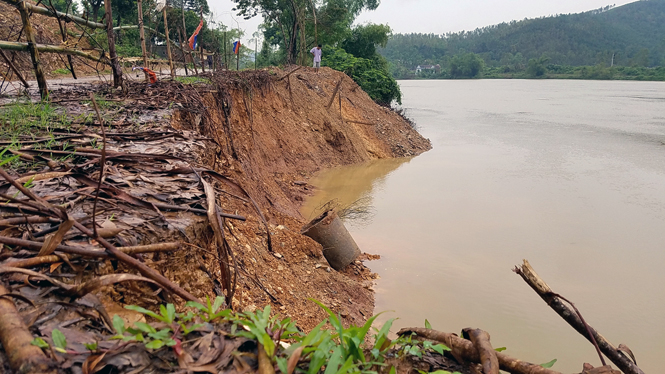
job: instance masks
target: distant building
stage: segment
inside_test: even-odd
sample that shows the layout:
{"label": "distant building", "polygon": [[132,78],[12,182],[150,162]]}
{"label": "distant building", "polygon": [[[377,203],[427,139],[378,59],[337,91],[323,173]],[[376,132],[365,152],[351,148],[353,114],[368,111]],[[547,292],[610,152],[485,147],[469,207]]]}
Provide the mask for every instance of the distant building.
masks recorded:
{"label": "distant building", "polygon": [[441,66],[438,64],[434,65],[418,65],[416,69],[416,75],[420,75],[423,71],[428,72],[433,72],[437,74],[439,74],[441,70]]}

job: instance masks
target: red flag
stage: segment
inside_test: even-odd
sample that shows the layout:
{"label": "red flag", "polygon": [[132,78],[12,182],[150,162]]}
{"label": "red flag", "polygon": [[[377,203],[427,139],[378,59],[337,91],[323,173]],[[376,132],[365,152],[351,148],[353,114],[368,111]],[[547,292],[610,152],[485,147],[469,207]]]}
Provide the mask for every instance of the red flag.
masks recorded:
{"label": "red flag", "polygon": [[197,38],[199,33],[202,28],[203,24],[203,20],[202,18],[199,25],[192,35],[188,40],[190,48],[193,50],[195,50],[197,45]]}

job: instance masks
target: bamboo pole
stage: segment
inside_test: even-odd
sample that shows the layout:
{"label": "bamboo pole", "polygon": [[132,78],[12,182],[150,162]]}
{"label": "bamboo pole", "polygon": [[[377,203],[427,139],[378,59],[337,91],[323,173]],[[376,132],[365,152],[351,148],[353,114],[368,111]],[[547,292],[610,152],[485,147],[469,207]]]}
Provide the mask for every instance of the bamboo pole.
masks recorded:
{"label": "bamboo pole", "polygon": [[111,67],[113,71],[113,87],[122,87],[122,71],[119,65],[115,47],[115,41],[113,28],[112,5],[111,0],[105,0],[104,2],[105,6],[107,31],[108,44],[109,50],[109,55],[111,63]]}
{"label": "bamboo pole", "polygon": [[[56,11],[56,13],[46,8],[25,3],[25,5],[28,11],[39,14],[52,17],[60,17],[66,22],[74,22],[78,24],[92,28],[104,29],[106,26],[100,23],[90,21],[83,18],[60,12]],[[19,1],[9,0],[0,0],[8,4],[18,8],[20,3]]]}
{"label": "bamboo pole", "polygon": [[[142,50],[143,64],[144,68],[148,68],[148,60],[146,47],[145,40],[143,17],[142,0],[137,0],[138,14],[138,24],[140,39],[141,46]],[[144,69],[144,77],[146,82],[149,82],[149,77],[148,73]]]}
{"label": "bamboo pole", "polygon": [[167,19],[166,6],[162,9],[162,10],[164,21],[165,32],[167,49],[168,61],[169,59],[170,72],[172,79],[174,79],[176,75],[176,73],[174,67],[170,45],[169,32]]}
{"label": "bamboo pole", "polygon": [[[205,73],[205,71],[204,50],[202,44],[202,34],[203,30],[202,29],[198,36],[199,41],[198,43],[200,47],[200,60],[202,71],[202,73]],[[200,11],[200,15],[202,21],[203,19],[203,9],[201,6]]]}
{"label": "bamboo pole", "polygon": [[0,54],[7,63],[8,65],[17,76],[22,83],[25,87],[25,88],[29,88],[29,85],[20,72],[14,64],[8,57],[4,52],[4,50],[0,48]]}
{"label": "bamboo pole", "polygon": [[39,89],[40,95],[42,100],[48,100],[48,90],[45,75],[39,59],[39,52],[36,46],[36,42],[32,26],[30,22],[28,10],[25,1],[22,1],[19,6],[19,11],[21,15],[22,21],[26,36],[28,49],[30,53]]}
{"label": "bamboo pole", "polygon": [[[88,53],[73,49],[69,49],[57,46],[40,44],[36,44],[36,50],[40,52],[50,53],[67,54],[75,55],[81,57],[97,62],[105,64],[110,65],[109,61],[105,58],[103,56],[99,57],[94,56]],[[0,49],[4,50],[23,51],[29,51],[29,47],[28,43],[14,42],[4,41],[0,41]]]}
{"label": "bamboo pole", "polygon": [[[182,23],[182,27],[184,39],[183,40],[186,45],[187,43],[187,35],[185,17],[184,1],[181,2]],[[188,48],[187,53],[191,60],[196,75],[198,75],[198,70],[195,63],[194,58],[194,57],[189,49]],[[185,57],[185,61],[186,63],[186,59]],[[183,52],[184,54],[184,49]]]}
{"label": "bamboo pole", "polygon": [[182,52],[185,74],[188,75],[187,60],[186,56],[185,44],[184,39],[185,41],[185,35],[181,27],[178,27],[179,33],[180,33],[181,43],[181,52]]}

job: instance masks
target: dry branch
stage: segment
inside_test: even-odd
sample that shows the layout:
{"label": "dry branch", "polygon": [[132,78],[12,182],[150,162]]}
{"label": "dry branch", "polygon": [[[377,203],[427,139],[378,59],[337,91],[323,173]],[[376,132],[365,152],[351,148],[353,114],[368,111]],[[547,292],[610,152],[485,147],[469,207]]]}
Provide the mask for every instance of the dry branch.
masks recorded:
{"label": "dry branch", "polygon": [[282,77],[277,80],[278,81],[279,81],[283,80],[287,78],[292,74],[302,68],[304,66],[299,66],[297,67]]}
{"label": "dry branch", "polygon": [[[406,335],[411,333],[415,333],[419,336],[427,339],[442,343],[449,347],[452,351],[453,355],[457,355],[465,360],[480,364],[480,357],[478,352],[471,341],[459,337],[453,334],[441,332],[434,330],[422,328],[406,328],[399,331],[398,335]],[[496,354],[499,363],[500,369],[508,372],[512,374],[560,374],[562,373],[541,367],[541,366],[516,359],[501,353]]]}
{"label": "dry branch", "polygon": [[478,329],[467,328],[462,331],[468,339],[472,342],[479,354],[481,364],[483,367],[484,374],[499,374],[499,364],[496,352],[493,348],[490,342],[490,335],[485,331]]}
{"label": "dry branch", "polygon": [[377,124],[375,123],[363,121],[356,120],[344,118],[343,119],[345,122],[354,123],[360,124],[373,126],[377,126]]}
{"label": "dry branch", "polygon": [[1,48],[0,50],[0,54],[6,62],[8,65],[21,81],[25,88],[29,88],[29,85],[18,69],[15,65],[7,56]]}
{"label": "dry branch", "polygon": [[576,312],[563,303],[562,299],[559,294],[554,293],[551,289],[537,274],[526,259],[522,264],[524,265],[515,267],[514,271],[523,278],[526,283],[558,314],[577,331],[591,342],[597,342],[597,348],[608,358],[622,371],[627,374],[645,374],[637,365],[632,362],[628,356],[615,347],[594,329],[586,324]]}
{"label": "dry branch", "polygon": [[[17,372],[24,373],[56,373],[55,367],[52,361],[45,356],[41,349],[31,344],[33,337],[28,330],[16,308],[15,304],[12,300],[5,297],[0,297],[0,339],[6,355],[12,368]],[[10,293],[4,286],[0,285],[0,296]]]}
{"label": "dry branch", "polygon": [[[71,49],[57,46],[41,44],[36,44],[36,50],[40,52],[51,53],[65,54],[74,55],[88,59],[97,62],[105,64],[110,64],[105,58],[100,57],[96,57],[88,53],[74,49]],[[0,49],[8,50],[21,51],[29,51],[28,43],[4,41],[0,41]]]}
{"label": "dry branch", "polygon": [[[130,247],[118,247],[119,250],[130,255],[140,253],[163,252],[168,252],[180,249],[180,243],[158,243],[160,244],[141,245]],[[75,247],[63,245],[60,245],[54,248],[56,251],[85,257],[109,257],[108,253],[102,250],[83,247]],[[44,243],[27,240],[5,237],[7,236],[0,236],[0,243],[19,247],[35,251],[39,251]]]}
{"label": "dry branch", "polygon": [[336,96],[340,88],[343,81],[343,76],[338,82],[336,85],[329,102],[326,107],[326,109],[329,109],[333,103]]}

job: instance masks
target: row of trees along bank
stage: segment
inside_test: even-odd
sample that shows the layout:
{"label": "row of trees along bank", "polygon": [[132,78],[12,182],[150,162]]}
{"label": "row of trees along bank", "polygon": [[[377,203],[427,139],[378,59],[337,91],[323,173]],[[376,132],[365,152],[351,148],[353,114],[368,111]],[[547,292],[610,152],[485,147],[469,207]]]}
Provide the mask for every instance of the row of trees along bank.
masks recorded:
{"label": "row of trees along bank", "polygon": [[[662,39],[665,34],[665,0],[650,0],[633,2],[619,7],[609,6],[584,13],[558,15],[499,24],[470,31],[442,34],[393,34],[385,47],[378,50],[390,62],[392,75],[399,79],[417,78],[525,77],[546,77],[550,76],[589,79],[663,79],[663,71],[657,67],[665,66],[665,44]],[[440,68],[416,72],[418,66],[439,64]]]}
{"label": "row of trees along bank", "polygon": [[312,65],[312,58],[309,51],[318,44],[323,45],[323,65],[346,73],[352,78],[379,104],[388,105],[393,101],[402,101],[399,87],[390,73],[388,61],[376,51],[378,47],[385,47],[391,32],[387,25],[370,24],[353,26],[353,22],[361,11],[377,9],[379,0],[253,0],[234,0],[238,14],[248,19],[261,14],[265,20],[261,28],[264,37],[260,52],[257,57],[258,66],[293,64]]}

